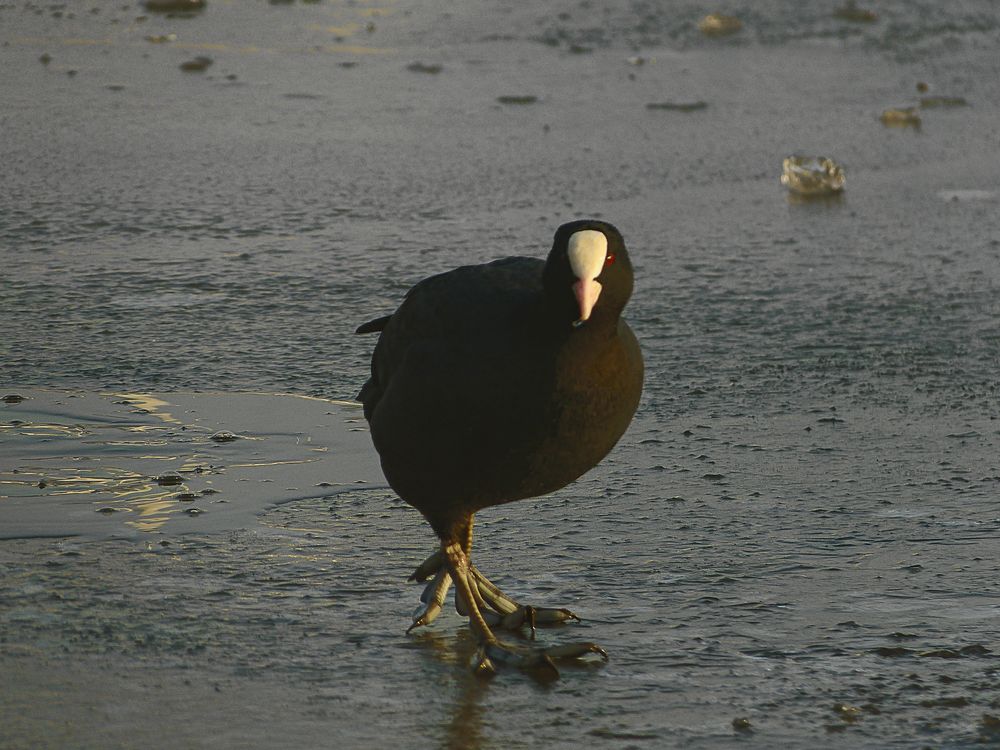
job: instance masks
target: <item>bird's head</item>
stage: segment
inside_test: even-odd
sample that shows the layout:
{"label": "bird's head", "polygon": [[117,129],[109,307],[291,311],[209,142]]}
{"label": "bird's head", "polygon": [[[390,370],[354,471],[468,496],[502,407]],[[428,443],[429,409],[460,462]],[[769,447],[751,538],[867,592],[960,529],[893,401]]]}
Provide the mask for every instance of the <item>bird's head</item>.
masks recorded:
{"label": "bird's head", "polygon": [[611,223],[595,220],[579,220],[562,225],[556,232],[552,249],[547,260],[543,280],[547,296],[574,327],[579,327],[592,320],[616,320],[630,297],[633,283],[632,267],[620,232]]}

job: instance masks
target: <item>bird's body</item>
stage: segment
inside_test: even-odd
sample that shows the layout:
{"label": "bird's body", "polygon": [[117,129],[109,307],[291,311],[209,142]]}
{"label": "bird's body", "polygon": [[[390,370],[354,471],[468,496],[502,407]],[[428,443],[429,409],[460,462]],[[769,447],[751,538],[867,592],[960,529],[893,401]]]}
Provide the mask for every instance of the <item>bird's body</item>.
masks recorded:
{"label": "bird's body", "polygon": [[[597,464],[624,433],[638,404],[643,378],[642,357],[635,337],[620,315],[632,287],[631,267],[620,234],[605,222],[585,221],[561,226],[548,260],[509,258],[478,266],[464,266],[417,283],[394,314],[362,326],[359,332],[382,331],[372,359],[372,375],[360,394],[385,474],[397,494],[425,515],[445,546],[457,543],[468,555],[473,514],[482,508],[545,494],[565,486]],[[574,265],[590,263],[591,287],[583,292]],[[567,257],[568,247],[581,247]]]}
{"label": "bird's body", "polygon": [[511,258],[484,265],[464,267],[428,279],[415,286],[397,312],[387,322],[373,357],[373,377],[361,392],[386,477],[402,498],[421,511],[439,534],[484,507],[541,495],[559,489],[589,470],[608,453],[629,423],[641,389],[641,361],[634,335],[622,320],[612,333],[585,326],[576,329],[547,319],[541,280],[543,261],[529,258]]}

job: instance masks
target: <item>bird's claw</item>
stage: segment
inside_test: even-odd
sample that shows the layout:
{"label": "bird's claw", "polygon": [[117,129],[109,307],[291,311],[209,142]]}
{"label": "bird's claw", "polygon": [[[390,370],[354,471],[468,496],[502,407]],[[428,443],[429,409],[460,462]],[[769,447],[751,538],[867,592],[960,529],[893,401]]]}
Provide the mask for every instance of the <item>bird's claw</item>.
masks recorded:
{"label": "bird's claw", "polygon": [[496,673],[496,669],[493,663],[487,654],[485,646],[480,646],[474,655],[472,661],[472,669],[475,674],[480,677],[491,677]]}
{"label": "bird's claw", "polygon": [[434,621],[441,612],[442,607],[434,602],[426,606],[423,610],[417,613],[412,624],[406,629],[406,635],[416,628],[428,625]]}

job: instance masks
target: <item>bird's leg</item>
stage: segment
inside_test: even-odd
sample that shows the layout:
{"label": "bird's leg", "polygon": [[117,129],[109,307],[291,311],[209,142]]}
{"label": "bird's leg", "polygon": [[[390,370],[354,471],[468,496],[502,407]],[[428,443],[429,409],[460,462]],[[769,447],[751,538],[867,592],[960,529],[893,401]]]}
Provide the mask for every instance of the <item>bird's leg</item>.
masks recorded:
{"label": "bird's leg", "polygon": [[[481,612],[489,624],[509,630],[518,630],[525,625],[529,627],[533,638],[536,624],[552,625],[581,619],[568,609],[541,607],[521,604],[507,595],[469,562],[470,586],[480,605]],[[421,598],[428,607],[419,613],[410,629],[430,623],[440,611],[440,606],[431,614],[432,586],[444,586],[440,593],[443,598],[450,583],[450,577],[442,584],[437,577],[443,570],[448,577],[444,552],[439,549],[420,564],[408,580],[422,582],[435,577],[425,590]],[[471,518],[466,529],[461,547],[468,559],[471,552],[473,527]],[[467,612],[456,598],[456,607],[461,615],[467,616]]]}
{"label": "bird's leg", "polygon": [[530,670],[540,679],[549,680],[557,678],[559,673],[552,659],[573,659],[593,652],[607,659],[607,653],[594,643],[578,643],[542,649],[516,647],[499,641],[492,631],[483,613],[485,603],[474,577],[469,559],[460,543],[442,541],[442,550],[449,573],[455,584],[457,606],[468,615],[471,628],[480,642],[473,667],[476,674],[489,675],[495,672],[494,661]]}
{"label": "bird's leg", "polygon": [[540,652],[528,652],[520,653],[500,642],[493,633],[483,616],[469,580],[469,560],[460,543],[454,542],[442,542],[442,548],[448,569],[456,585],[456,599],[460,608],[467,611],[471,628],[480,642],[473,665],[474,670],[478,675],[489,676],[495,673],[494,659],[502,663],[510,663],[523,667],[537,667],[550,679],[558,678],[558,671],[551,659]]}
{"label": "bird's leg", "polygon": [[559,674],[553,660],[574,659],[594,652],[607,660],[607,654],[599,645],[587,642],[568,644],[541,649],[504,644],[497,639],[491,628],[498,626],[513,630],[529,624],[534,638],[535,623],[558,623],[577,618],[570,610],[542,608],[521,605],[506,595],[472,565],[470,558],[472,542],[472,518],[464,526],[459,528],[452,538],[461,541],[442,541],[441,548],[425,560],[410,576],[410,580],[425,581],[430,579],[420,597],[424,605],[407,632],[432,622],[441,611],[446,595],[453,581],[456,587],[455,598],[456,608],[460,615],[468,617],[470,626],[480,643],[473,666],[477,674],[488,675],[495,673],[494,661],[529,670],[538,678],[544,680],[556,679]]}

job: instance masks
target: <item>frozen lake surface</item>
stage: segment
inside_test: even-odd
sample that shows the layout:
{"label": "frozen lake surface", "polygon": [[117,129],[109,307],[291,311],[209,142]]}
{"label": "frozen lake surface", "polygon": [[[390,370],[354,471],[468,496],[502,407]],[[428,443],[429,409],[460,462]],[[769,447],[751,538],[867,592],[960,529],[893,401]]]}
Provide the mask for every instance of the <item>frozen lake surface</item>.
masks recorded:
{"label": "frozen lake surface", "polygon": [[[1000,738],[1000,180],[1000,13],[991,2],[880,3],[872,24],[835,17],[832,8],[769,0],[742,11],[739,34],[708,39],[696,27],[709,8],[690,3],[410,4],[215,2],[188,18],[117,4],[39,6],[17,0],[0,5],[0,162],[0,395],[24,396],[0,405],[0,747],[279,747],[415,745],[466,748],[978,747]],[[574,608],[584,622],[538,633],[544,643],[593,639],[610,651],[610,663],[569,668],[550,686],[510,670],[481,683],[466,668],[475,645],[455,612],[405,636],[420,589],[404,579],[435,546],[431,530],[385,486],[356,405],[374,338],[353,336],[357,324],[391,311],[417,279],[456,266],[513,254],[545,256],[558,223],[598,215],[621,228],[636,266],[636,292],[626,314],[644,349],[648,383],[635,423],[610,458],[580,481],[548,497],[488,510],[477,516],[476,563],[507,590],[531,603]],[[829,155],[846,169],[846,192],[832,201],[792,201],[777,180],[789,154]],[[885,127],[883,110],[913,106],[921,127]],[[180,69],[203,56],[201,73]]]}

